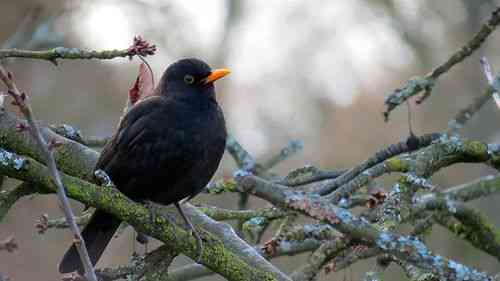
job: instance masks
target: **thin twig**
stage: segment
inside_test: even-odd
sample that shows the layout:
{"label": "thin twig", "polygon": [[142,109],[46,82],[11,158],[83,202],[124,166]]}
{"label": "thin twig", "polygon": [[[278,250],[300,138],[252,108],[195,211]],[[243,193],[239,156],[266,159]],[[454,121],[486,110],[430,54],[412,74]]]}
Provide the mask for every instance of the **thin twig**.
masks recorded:
{"label": "thin twig", "polygon": [[245,171],[253,171],[256,165],[256,161],[241,145],[232,135],[228,135],[226,143],[226,148],[235,161],[239,168]]}
{"label": "thin twig", "polygon": [[301,151],[302,150],[304,145],[302,141],[298,140],[291,140],[285,147],[281,149],[278,153],[262,164],[262,168],[265,170],[268,170],[292,156]]}
{"label": "thin twig", "polygon": [[47,60],[57,65],[57,59],[101,59],[99,60],[111,59],[119,57],[127,57],[131,58],[136,55],[144,57],[149,55],[153,55],[156,51],[156,46],[149,43],[138,36],[134,38],[132,46],[126,49],[118,50],[104,50],[100,51],[90,50],[86,50],[75,48],[57,47],[49,50],[37,51],[14,49],[0,49],[0,59],[9,57],[24,58]]}
{"label": "thin twig", "polygon": [[480,61],[483,68],[483,72],[485,75],[487,79],[489,85],[491,86],[492,90],[492,95],[495,101],[498,108],[500,108],[500,97],[499,93],[500,85],[499,87],[500,82],[498,81],[500,78],[494,78],[492,69],[486,57],[482,57]]}
{"label": "thin twig", "polygon": [[110,139],[110,137],[84,136],[79,129],[71,125],[65,124],[61,124],[59,125],[50,125],[49,128],[56,133],[64,137],[85,145],[91,147],[100,147],[105,145]]}
{"label": "thin twig", "polygon": [[283,178],[276,181],[276,183],[292,187],[300,186],[328,179],[333,179],[338,177],[347,172],[349,170],[327,171],[321,170],[313,166],[308,165],[291,171],[288,175]]}
{"label": "thin twig", "polygon": [[[69,228],[70,226],[64,217],[53,219],[49,219],[48,214],[44,214],[36,221],[35,226],[39,234],[44,234],[48,229],[53,228]],[[79,226],[83,226],[87,224],[90,219],[93,212],[88,210],[79,215],[74,217],[76,222]]]}
{"label": "thin twig", "polygon": [[469,105],[463,109],[458,112],[455,117],[448,122],[447,134],[456,134],[472,117],[476,113],[484,106],[489,99],[493,96],[496,103],[497,107],[500,107],[500,97],[498,93],[500,86],[500,77],[494,77],[490,65],[485,57],[482,57],[480,61],[483,69],[483,72],[488,82],[489,86],[484,93],[480,96],[475,98],[473,102]]}
{"label": "thin twig", "polygon": [[[377,153],[359,165],[349,170],[340,176],[334,179],[327,180],[320,184],[316,189],[318,194],[325,195],[334,191],[341,186],[345,185],[366,170],[394,156],[414,150],[416,148],[408,147],[406,140],[393,144],[386,148],[377,152]],[[440,134],[435,133],[433,134],[428,134],[418,137],[418,145],[417,149],[425,147],[431,144],[435,140],[439,138]]]}
{"label": "thin twig", "polygon": [[53,154],[53,149],[51,149],[51,143],[46,141],[43,136],[34,117],[28,97],[25,93],[21,93],[17,87],[13,79],[13,75],[5,70],[3,66],[0,63],[0,78],[7,88],[15,103],[23,114],[28,122],[28,129],[34,138],[37,144],[45,156],[52,178],[57,186],[57,193],[62,209],[67,220],[71,227],[70,228],[75,238],[75,242],[83,264],[85,269],[85,277],[90,281],[97,281],[97,279],[84,242],[79,229],[75,221],[75,218],[70,206],[69,201],[65,193],[65,188],[62,182]]}
{"label": "thin twig", "polygon": [[424,76],[410,79],[404,87],[400,89],[397,89],[385,99],[386,111],[383,113],[387,122],[390,112],[410,98],[424,91],[424,95],[416,102],[420,103],[424,101],[430,94],[438,78],[443,74],[449,71],[452,67],[461,62],[475,51],[480,48],[485,41],[500,23],[500,7],[499,7],[493,11],[491,16],[485,24],[483,24],[479,31],[462,47],[454,53],[442,64],[437,67],[432,71]]}

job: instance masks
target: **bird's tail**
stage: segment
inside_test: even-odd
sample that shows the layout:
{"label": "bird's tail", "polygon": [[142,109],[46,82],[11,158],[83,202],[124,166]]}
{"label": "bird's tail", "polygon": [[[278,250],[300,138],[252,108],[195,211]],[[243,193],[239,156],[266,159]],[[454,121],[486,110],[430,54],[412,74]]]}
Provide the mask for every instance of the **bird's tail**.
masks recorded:
{"label": "bird's tail", "polygon": [[[81,233],[84,240],[93,266],[96,264],[110,240],[111,240],[121,221],[106,212],[97,209]],[[59,273],[67,273],[77,271],[82,274],[84,271],[76,246],[73,244],[67,251],[59,265]]]}

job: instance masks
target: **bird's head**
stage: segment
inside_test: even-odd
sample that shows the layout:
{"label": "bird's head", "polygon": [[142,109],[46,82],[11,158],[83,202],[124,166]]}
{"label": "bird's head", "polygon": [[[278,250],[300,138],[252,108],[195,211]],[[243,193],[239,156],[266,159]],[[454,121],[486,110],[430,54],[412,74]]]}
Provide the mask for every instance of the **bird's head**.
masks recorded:
{"label": "bird's head", "polygon": [[212,70],[208,64],[198,59],[190,58],[186,59],[182,59],[170,65],[166,70],[159,85],[160,94],[167,95],[172,95],[189,98],[200,98],[200,96],[208,98],[215,98],[214,82],[230,73],[229,69],[220,69]]}

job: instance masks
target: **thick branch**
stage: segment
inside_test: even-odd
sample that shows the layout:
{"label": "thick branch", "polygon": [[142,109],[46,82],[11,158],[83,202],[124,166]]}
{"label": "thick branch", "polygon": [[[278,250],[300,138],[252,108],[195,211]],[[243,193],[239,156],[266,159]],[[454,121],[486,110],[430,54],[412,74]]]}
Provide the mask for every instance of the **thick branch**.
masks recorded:
{"label": "thick branch", "polygon": [[[56,134],[53,130],[46,126],[39,124],[39,128],[45,139],[56,140],[60,145],[54,149],[54,155],[59,169],[67,174],[89,180],[93,180],[93,167],[94,167],[99,155],[96,151],[76,142]],[[32,136],[27,132],[21,132],[16,128],[21,124],[26,124],[26,120],[16,117],[13,113],[0,109],[0,116],[0,147],[33,158],[44,164],[45,160],[41,151],[36,145]]]}
{"label": "thick branch", "polygon": [[[113,188],[97,186],[89,182],[64,174],[60,174],[67,189],[67,193],[70,197],[83,203],[106,211],[131,225],[138,231],[156,238],[160,240],[170,247],[195,259],[198,253],[195,239],[184,230],[169,223],[169,219],[158,213],[152,223],[150,211],[142,205],[132,201]],[[201,262],[209,268],[230,280],[286,280],[264,271],[259,267],[251,266],[236,254],[229,250],[220,239],[226,238],[206,232],[201,232],[204,242],[204,246],[201,258]],[[0,174],[26,181],[30,181],[36,186],[53,192],[56,188],[53,182],[50,178],[48,168],[33,159],[25,158],[12,154],[17,158],[24,159],[24,163],[30,163],[19,167],[10,162],[0,164]]]}

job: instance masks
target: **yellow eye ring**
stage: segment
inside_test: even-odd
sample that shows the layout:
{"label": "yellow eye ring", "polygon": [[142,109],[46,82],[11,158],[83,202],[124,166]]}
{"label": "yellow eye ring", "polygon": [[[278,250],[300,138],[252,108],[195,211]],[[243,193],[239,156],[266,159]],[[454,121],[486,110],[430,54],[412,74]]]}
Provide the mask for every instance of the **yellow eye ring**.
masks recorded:
{"label": "yellow eye ring", "polygon": [[188,74],[184,76],[184,82],[187,84],[193,84],[195,79],[193,79],[195,78],[191,75]]}

